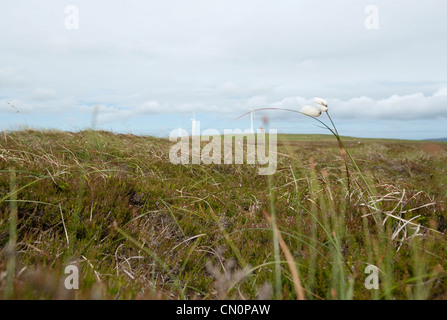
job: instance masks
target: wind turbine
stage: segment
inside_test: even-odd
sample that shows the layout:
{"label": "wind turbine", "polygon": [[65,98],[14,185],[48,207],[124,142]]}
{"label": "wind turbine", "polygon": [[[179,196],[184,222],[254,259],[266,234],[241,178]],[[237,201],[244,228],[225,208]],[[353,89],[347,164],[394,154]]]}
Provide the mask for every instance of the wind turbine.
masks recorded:
{"label": "wind turbine", "polygon": [[248,108],[250,109],[251,123],[251,131],[252,135],[254,133],[253,122],[254,118],[254,114],[255,112],[253,108]]}
{"label": "wind turbine", "polygon": [[192,129],[191,136],[194,136],[196,124],[195,115],[194,111],[193,114],[193,118],[189,120],[193,121],[192,122]]}

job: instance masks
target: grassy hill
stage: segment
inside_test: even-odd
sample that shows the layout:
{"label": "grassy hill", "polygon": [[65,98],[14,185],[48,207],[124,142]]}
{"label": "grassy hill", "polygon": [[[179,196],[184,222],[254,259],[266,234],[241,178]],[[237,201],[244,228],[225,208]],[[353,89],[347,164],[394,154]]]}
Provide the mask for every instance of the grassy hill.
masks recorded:
{"label": "grassy hill", "polygon": [[[210,165],[172,164],[169,160],[169,150],[173,143],[163,139],[98,131],[68,132],[26,130],[1,134],[0,142],[0,297],[15,299],[95,298],[104,299],[211,299],[224,298],[239,299],[270,298],[293,299],[304,297],[308,299],[446,299],[447,242],[444,235],[447,225],[446,215],[447,183],[447,145],[439,143],[373,139],[343,138],[348,153],[340,149],[334,137],[322,135],[279,135],[278,166],[274,176],[257,175],[257,165]],[[66,290],[64,284],[67,274],[63,273],[68,264],[77,265],[80,271],[79,290]],[[365,289],[365,268],[369,263],[379,268],[379,290]]]}

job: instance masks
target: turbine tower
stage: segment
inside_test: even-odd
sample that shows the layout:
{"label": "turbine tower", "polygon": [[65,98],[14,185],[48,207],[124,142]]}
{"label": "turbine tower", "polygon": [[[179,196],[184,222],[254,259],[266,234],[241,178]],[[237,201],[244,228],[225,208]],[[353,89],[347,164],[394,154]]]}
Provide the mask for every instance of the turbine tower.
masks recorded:
{"label": "turbine tower", "polygon": [[253,125],[254,115],[255,112],[253,108],[248,108],[250,109],[251,125],[251,133],[254,134],[254,129]]}
{"label": "turbine tower", "polygon": [[192,129],[191,136],[194,136],[195,132],[196,122],[195,118],[195,114],[193,111],[193,118],[189,120],[193,121],[192,122]]}

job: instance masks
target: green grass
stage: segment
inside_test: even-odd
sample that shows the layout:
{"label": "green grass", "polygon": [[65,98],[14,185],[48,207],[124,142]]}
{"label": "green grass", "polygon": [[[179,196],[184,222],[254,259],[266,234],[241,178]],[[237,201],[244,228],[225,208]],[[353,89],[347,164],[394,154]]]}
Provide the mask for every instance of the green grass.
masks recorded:
{"label": "green grass", "polygon": [[[300,277],[306,299],[446,299],[447,242],[443,233],[447,227],[446,211],[447,187],[447,143],[438,143],[341,137],[360,172],[348,161],[350,180],[349,193],[345,164],[335,137],[326,135],[278,135],[278,170],[271,178],[257,175],[257,165],[174,165],[169,162],[169,148],[173,144],[166,139],[118,134],[101,131],[68,132],[25,130],[1,134],[0,142],[0,296],[10,299],[51,299],[64,298],[87,299],[171,299],[264,298],[297,299],[296,274]],[[71,263],[80,267],[80,289],[69,291],[64,288],[64,267]],[[366,275],[363,270],[370,263],[380,268],[380,290],[367,290],[364,285]],[[264,211],[273,218],[283,240],[280,246],[271,223],[266,218]],[[294,260],[297,273],[292,273],[290,260],[286,248]]]}

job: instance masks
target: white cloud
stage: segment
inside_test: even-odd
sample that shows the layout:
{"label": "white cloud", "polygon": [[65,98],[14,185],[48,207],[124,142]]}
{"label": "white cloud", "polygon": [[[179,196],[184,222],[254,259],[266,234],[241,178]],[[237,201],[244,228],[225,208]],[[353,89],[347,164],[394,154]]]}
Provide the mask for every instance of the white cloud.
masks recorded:
{"label": "white cloud", "polygon": [[241,90],[234,82],[229,81],[221,84],[217,87],[217,91],[222,94],[231,96],[240,94]]}
{"label": "white cloud", "polygon": [[[334,99],[327,99],[329,102],[329,111],[335,118],[344,119],[409,120],[435,119],[442,118],[447,118],[447,88],[442,88],[431,95],[425,95],[422,93],[417,93],[405,95],[393,95],[383,99],[375,99],[370,97],[364,96],[357,97],[346,100]],[[313,98],[297,97],[289,97],[276,101],[270,101],[264,96],[250,98],[245,105],[257,108],[282,108],[299,111],[303,105],[315,105]],[[271,114],[276,118],[286,119],[291,115],[276,112]],[[244,110],[244,107],[240,109]]]}
{"label": "white cloud", "polygon": [[27,81],[25,76],[21,73],[24,71],[20,69],[23,69],[19,66],[14,67],[8,66],[2,67],[0,64],[0,86],[4,88],[6,87],[9,88],[15,88],[19,87],[19,88],[24,86],[27,85]]}
{"label": "white cloud", "polygon": [[443,118],[447,117],[447,88],[441,88],[432,95],[426,96],[422,93],[417,93],[406,95],[394,95],[384,99],[377,100],[367,97],[354,98],[347,101],[333,100],[332,103],[334,111],[333,113],[342,118],[362,118],[362,117],[374,119],[395,120],[407,120],[428,119]]}
{"label": "white cloud", "polygon": [[34,90],[33,90],[31,94],[30,100],[39,101],[46,101],[55,99],[57,96],[56,91],[53,89],[42,88],[38,88]]}

